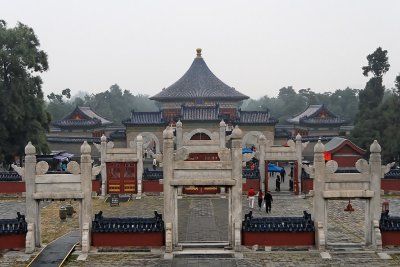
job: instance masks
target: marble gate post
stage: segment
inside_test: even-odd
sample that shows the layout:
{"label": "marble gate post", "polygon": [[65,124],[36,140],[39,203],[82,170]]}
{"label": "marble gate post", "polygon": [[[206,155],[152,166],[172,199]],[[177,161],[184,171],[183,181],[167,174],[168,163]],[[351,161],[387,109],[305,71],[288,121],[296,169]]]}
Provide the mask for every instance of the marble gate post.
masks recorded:
{"label": "marble gate post", "polygon": [[370,146],[370,152],[371,152],[369,160],[370,170],[370,190],[374,192],[374,196],[370,199],[369,204],[369,217],[367,221],[367,225],[366,229],[367,231],[366,235],[367,239],[366,238],[367,243],[372,243],[373,247],[377,248],[381,248],[382,244],[380,234],[375,234],[375,231],[378,231],[380,229],[374,229],[377,223],[379,227],[380,214],[381,196],[380,197],[381,189],[381,179],[383,175],[382,171],[381,158],[381,147],[376,139]]}
{"label": "marble gate post", "polygon": [[142,186],[143,166],[143,138],[140,134],[139,136],[137,136],[136,142],[137,150],[136,148],[137,154],[137,198],[140,199],[142,194]]}
{"label": "marble gate post", "polygon": [[316,241],[316,245],[319,250],[325,250],[326,246],[326,225],[325,218],[326,220],[325,211],[325,201],[323,196],[323,192],[325,187],[325,163],[324,156],[325,148],[320,139],[314,147],[314,187],[313,208],[313,212],[315,227],[316,234],[315,235]]}
{"label": "marble gate post", "polygon": [[80,212],[80,226],[82,242],[82,252],[86,253],[89,252],[91,242],[90,237],[92,218],[92,196],[91,198],[92,190],[92,170],[91,147],[85,140],[81,147],[81,162],[80,166],[81,170],[81,185],[83,196]]}
{"label": "marble gate post", "polygon": [[236,182],[231,191],[231,206],[230,215],[232,219],[231,234],[235,251],[241,251],[241,233],[242,211],[242,140],[242,131],[236,126],[233,130],[231,136],[232,144],[231,148],[232,164],[232,177]]}
{"label": "marble gate post", "polygon": [[24,172],[26,191],[26,220],[28,224],[28,229],[31,228],[34,233],[30,232],[27,234],[26,247],[26,253],[33,253],[35,248],[41,246],[41,233],[39,201],[36,201],[33,196],[35,189],[36,167],[36,149],[30,141],[25,148],[25,167]]}
{"label": "marble gate post", "polygon": [[173,137],[173,132],[172,128],[168,126],[163,132],[163,181],[164,203],[164,219],[166,227],[165,236],[165,245],[166,243],[165,252],[170,254],[173,250],[173,245],[175,244],[176,234],[175,232],[176,228],[175,207],[176,205],[175,188],[170,184],[173,178],[173,154],[174,150]]}
{"label": "marble gate post", "polygon": [[265,157],[266,147],[266,138],[264,135],[260,135],[258,138],[259,148],[259,161],[260,181],[260,188],[264,193],[266,187],[265,183],[269,182],[266,179]]}
{"label": "marble gate post", "polygon": [[103,167],[101,171],[102,180],[101,189],[101,196],[104,197],[105,197],[107,189],[107,173],[105,163],[106,165],[106,155],[107,143],[107,139],[105,135],[102,135],[101,140],[100,150],[101,158],[101,164]]}

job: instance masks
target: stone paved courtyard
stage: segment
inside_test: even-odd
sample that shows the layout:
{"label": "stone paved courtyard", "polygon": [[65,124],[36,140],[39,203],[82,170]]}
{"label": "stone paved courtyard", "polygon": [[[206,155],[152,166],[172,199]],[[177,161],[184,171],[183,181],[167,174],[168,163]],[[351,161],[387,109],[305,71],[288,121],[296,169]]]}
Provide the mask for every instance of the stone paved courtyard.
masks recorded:
{"label": "stone paved courtyard", "polygon": [[[87,262],[76,261],[79,252],[75,252],[63,266],[195,266],[206,266],[210,267],[219,266],[365,266],[400,266],[400,250],[384,250],[393,256],[391,260],[383,260],[373,251],[350,252],[344,251],[330,251],[331,260],[323,259],[318,251],[313,250],[309,251],[302,250],[298,251],[291,251],[274,248],[270,251],[265,251],[261,246],[257,252],[249,248],[244,248],[243,259],[205,256],[201,258],[175,258],[171,260],[164,260],[162,250],[154,250],[150,253],[120,252],[93,252],[89,254]],[[181,218],[185,224],[180,231],[186,231],[188,225],[195,224],[198,231],[206,229],[222,229],[225,222],[219,218],[225,216],[227,208],[227,199],[204,197],[199,198],[185,197],[178,202],[180,212],[186,220]],[[102,209],[106,217],[146,216],[152,217],[154,209],[162,213],[163,207],[163,196],[145,196],[144,198],[123,203],[118,207],[112,207],[101,199],[93,199],[93,214]],[[274,199],[272,206],[272,214],[266,214],[264,210],[253,209],[254,216],[302,216],[304,210],[311,212],[312,208],[312,198],[304,198],[300,196],[293,196],[272,192]],[[343,224],[347,224],[347,228],[354,230],[351,221],[356,225],[360,222],[354,219],[360,216],[355,212],[348,215],[350,219],[348,223],[343,219],[344,211],[347,201],[336,201],[329,207],[331,221],[337,220],[330,227],[330,240],[341,239],[340,231],[335,232],[335,229],[342,229]],[[8,199],[0,201],[0,218],[14,218],[17,211],[24,212],[24,198]],[[26,266],[26,262],[17,262],[18,259],[27,258],[23,252],[8,252],[1,255],[0,266]],[[381,202],[388,200],[390,204],[390,214],[394,216],[400,216],[400,197],[383,197]],[[213,218],[215,224],[201,223],[197,220],[206,214],[208,219]],[[243,195],[243,215],[250,211],[247,200]],[[61,205],[60,201],[51,203],[44,203],[50,207]],[[359,205],[355,199],[352,203],[355,210],[361,210]]]}

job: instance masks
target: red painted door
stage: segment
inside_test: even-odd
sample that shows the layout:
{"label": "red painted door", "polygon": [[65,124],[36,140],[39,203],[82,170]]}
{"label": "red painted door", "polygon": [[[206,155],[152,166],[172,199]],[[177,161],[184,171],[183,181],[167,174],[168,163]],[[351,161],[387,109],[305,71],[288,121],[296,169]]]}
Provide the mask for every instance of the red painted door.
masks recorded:
{"label": "red painted door", "polygon": [[137,193],[137,162],[106,162],[107,171],[107,175],[108,193],[117,193],[122,194],[126,193],[129,194],[133,194]]}

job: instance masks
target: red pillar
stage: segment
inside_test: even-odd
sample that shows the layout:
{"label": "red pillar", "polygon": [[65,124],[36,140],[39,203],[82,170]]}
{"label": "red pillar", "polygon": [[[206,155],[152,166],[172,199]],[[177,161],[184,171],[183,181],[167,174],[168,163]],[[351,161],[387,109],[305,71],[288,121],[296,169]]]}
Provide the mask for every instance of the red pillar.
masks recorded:
{"label": "red pillar", "polygon": [[298,168],[298,161],[295,161],[294,164],[293,177],[294,175],[293,182],[293,190],[296,195],[300,194],[299,193],[299,185]]}
{"label": "red pillar", "polygon": [[268,168],[268,161],[265,161],[265,180],[264,178],[265,184],[265,191],[266,193],[269,189],[268,188],[269,177]]}

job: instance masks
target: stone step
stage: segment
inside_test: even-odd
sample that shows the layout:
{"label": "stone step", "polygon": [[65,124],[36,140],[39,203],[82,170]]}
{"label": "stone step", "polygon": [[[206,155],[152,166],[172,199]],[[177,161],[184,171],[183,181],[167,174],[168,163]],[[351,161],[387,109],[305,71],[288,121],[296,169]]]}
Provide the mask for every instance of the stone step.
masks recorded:
{"label": "stone step", "polygon": [[220,249],[216,248],[211,249],[199,248],[186,248],[188,249],[184,249],[181,251],[174,251],[173,254],[174,258],[233,258],[235,257],[235,253],[231,250]]}
{"label": "stone step", "polygon": [[179,244],[177,245],[182,247],[182,249],[189,248],[200,248],[198,249],[207,248],[227,248],[225,247],[229,246],[229,242],[225,242],[221,241],[223,242],[187,242],[177,243]]}

